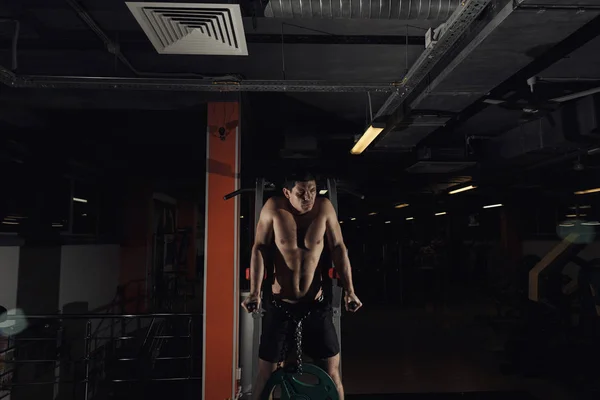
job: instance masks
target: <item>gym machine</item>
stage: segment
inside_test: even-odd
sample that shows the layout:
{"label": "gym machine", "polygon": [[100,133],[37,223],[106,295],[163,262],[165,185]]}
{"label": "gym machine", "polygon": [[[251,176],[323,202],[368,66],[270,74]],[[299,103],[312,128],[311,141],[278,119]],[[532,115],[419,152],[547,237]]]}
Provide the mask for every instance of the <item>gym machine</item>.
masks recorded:
{"label": "gym machine", "polygon": [[[592,241],[578,230],[569,234],[540,259],[537,255],[525,255],[521,264],[521,268],[515,276],[519,281],[515,286],[519,288],[519,294],[527,299],[518,303],[517,324],[511,323],[513,327],[505,344],[508,371],[545,376],[571,383],[577,382],[578,390],[584,391],[594,387],[598,372],[596,360],[600,350],[597,339],[600,332],[600,259],[587,260],[580,255]],[[521,288],[525,289],[522,295]]]}
{"label": "gym machine", "polygon": [[583,279],[579,282],[579,276],[564,285],[560,278],[563,268],[570,262],[575,263],[580,269],[582,278],[585,278],[589,275],[595,275],[597,261],[593,260],[589,262],[579,257],[578,254],[587,247],[586,241],[579,240],[581,235],[578,233],[572,233],[557,245],[538,262],[529,272],[529,279],[528,296],[530,300],[536,303],[544,304],[552,307],[553,303],[553,298],[557,295],[569,295],[575,292],[579,289],[585,289],[589,286],[594,291],[593,284],[591,287],[587,279]]}
{"label": "gym machine", "polygon": [[[330,376],[320,368],[312,364],[302,364],[299,357],[296,370],[280,369],[276,370],[267,383],[263,392],[263,399],[268,400],[272,392],[277,386],[281,387],[281,399],[303,398],[309,400],[325,399],[338,400],[338,394]],[[240,313],[241,322],[240,345],[242,396],[247,396],[251,394],[252,386],[256,379],[258,371],[258,353],[262,328],[262,319],[264,312],[262,308],[256,312],[250,313]],[[328,269],[328,280],[325,276],[323,288],[327,299],[331,299],[331,304],[333,311],[333,321],[341,348],[341,330],[342,288],[338,283],[338,278],[333,266]],[[257,178],[255,188],[240,189],[224,196],[225,201],[243,193],[254,192],[255,197],[254,210],[254,227],[256,227],[265,199],[265,192],[275,190],[275,185],[268,182],[263,178]],[[337,189],[336,180],[327,177],[326,182],[327,195],[338,214]],[[308,384],[297,379],[298,367],[302,373],[316,377],[319,384]],[[263,302],[269,298],[271,289],[270,284],[264,284],[263,289]],[[365,197],[348,190],[348,192],[362,199]],[[268,270],[265,279],[270,279],[270,275]],[[249,280],[249,268],[245,274]],[[296,352],[302,352],[299,344]]]}

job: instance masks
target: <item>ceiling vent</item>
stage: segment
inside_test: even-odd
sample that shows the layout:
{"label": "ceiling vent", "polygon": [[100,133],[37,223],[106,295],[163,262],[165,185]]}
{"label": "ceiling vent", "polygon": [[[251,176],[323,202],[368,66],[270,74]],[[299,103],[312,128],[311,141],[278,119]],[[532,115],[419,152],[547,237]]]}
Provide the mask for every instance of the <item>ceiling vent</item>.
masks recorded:
{"label": "ceiling vent", "polygon": [[238,4],[149,3],[144,2],[126,2],[128,7],[154,46],[159,54],[213,55],[248,55],[240,7]]}

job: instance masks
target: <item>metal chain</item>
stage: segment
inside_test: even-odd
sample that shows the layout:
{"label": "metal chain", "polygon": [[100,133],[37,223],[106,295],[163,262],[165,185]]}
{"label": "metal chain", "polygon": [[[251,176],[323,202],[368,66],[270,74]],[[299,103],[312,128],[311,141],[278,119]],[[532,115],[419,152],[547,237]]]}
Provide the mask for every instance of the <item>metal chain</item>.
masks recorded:
{"label": "metal chain", "polygon": [[[287,309],[276,301],[274,299],[272,302],[275,307],[284,312],[287,318],[287,320],[293,322],[294,326],[293,338],[295,343],[296,351],[296,365],[294,369],[296,373],[302,374],[303,370],[302,363],[302,343],[303,321],[311,314],[310,310],[305,311],[302,315],[298,316],[293,314]],[[286,335],[286,339],[283,344],[279,362],[277,368],[280,369],[288,356],[288,344],[291,328]]]}

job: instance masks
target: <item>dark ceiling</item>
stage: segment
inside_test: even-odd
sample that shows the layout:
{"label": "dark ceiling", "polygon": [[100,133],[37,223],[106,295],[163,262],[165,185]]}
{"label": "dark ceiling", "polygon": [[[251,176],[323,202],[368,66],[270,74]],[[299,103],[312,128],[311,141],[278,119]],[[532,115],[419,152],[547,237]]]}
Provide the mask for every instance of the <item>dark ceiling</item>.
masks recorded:
{"label": "dark ceiling", "polygon": [[[415,199],[428,199],[472,178],[481,187],[480,195],[492,197],[527,187],[572,194],[572,187],[595,184],[600,155],[588,152],[597,146],[600,103],[592,89],[600,87],[600,6],[576,0],[468,0],[447,20],[431,20],[422,12],[419,19],[367,18],[273,18],[264,16],[265,3],[241,2],[249,56],[159,55],[122,0],[11,0],[0,3],[0,77],[6,85],[0,87],[0,116],[5,132],[46,128],[58,131],[64,125],[84,131],[101,120],[103,128],[128,136],[123,117],[148,119],[140,115],[164,116],[166,122],[183,115],[182,120],[191,121],[207,101],[241,99],[247,144],[245,173],[249,176],[267,174],[278,166],[303,162],[315,165],[322,173],[336,176],[366,196],[364,209]],[[257,86],[257,80],[277,81],[270,90],[252,88],[239,92],[178,86],[172,90],[125,90],[114,77],[151,82],[155,79],[213,82],[233,81]],[[383,134],[361,156],[351,156],[348,151],[370,121],[371,113],[387,124]],[[85,89],[80,83],[41,85],[33,76],[103,77],[102,85]],[[146,125],[146,135],[169,140],[169,123]],[[118,51],[111,52],[77,10],[83,10]],[[425,50],[425,32],[430,28],[443,28],[435,46]],[[293,147],[297,137],[312,137],[317,145],[307,153]],[[382,0],[384,5],[403,7],[409,0]],[[13,52],[15,21],[19,22],[17,53]],[[111,150],[104,149],[93,159],[110,158]],[[572,168],[577,161],[585,167],[582,171]],[[526,81],[533,76],[538,78],[532,87]],[[296,85],[283,90],[287,81]],[[579,93],[570,100],[562,97]]]}

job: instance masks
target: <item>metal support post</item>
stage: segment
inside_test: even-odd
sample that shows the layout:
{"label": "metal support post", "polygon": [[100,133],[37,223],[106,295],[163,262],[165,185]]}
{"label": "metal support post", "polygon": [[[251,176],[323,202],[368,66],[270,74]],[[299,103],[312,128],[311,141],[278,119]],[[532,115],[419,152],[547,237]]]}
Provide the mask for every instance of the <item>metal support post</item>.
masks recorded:
{"label": "metal support post", "polygon": [[[256,380],[258,372],[258,364],[260,340],[262,329],[262,318],[264,311],[261,301],[261,306],[258,312],[252,314],[253,320],[253,325],[252,368],[252,385]],[[256,229],[264,203],[264,194],[265,178],[256,178],[255,199],[254,232],[255,234]]]}
{"label": "metal support post", "polygon": [[[339,284],[338,279],[336,279],[334,273],[334,277],[332,280],[332,299],[333,321],[341,350],[341,324],[342,300],[343,297],[342,288]],[[338,212],[338,202],[336,181],[332,178],[327,178],[327,187],[329,198],[334,208],[337,216]],[[340,375],[341,377],[342,370],[341,351],[340,349]]]}
{"label": "metal support post", "polygon": [[189,358],[189,366],[188,379],[190,379],[193,375],[194,361],[194,357],[193,334],[193,319],[190,315],[190,317],[188,317],[188,336]]}
{"label": "metal support post", "polygon": [[89,392],[90,370],[90,364],[91,356],[90,358],[91,348],[91,342],[92,328],[91,321],[89,318],[86,323],[86,327],[85,350],[85,385],[84,400],[88,400]]}

